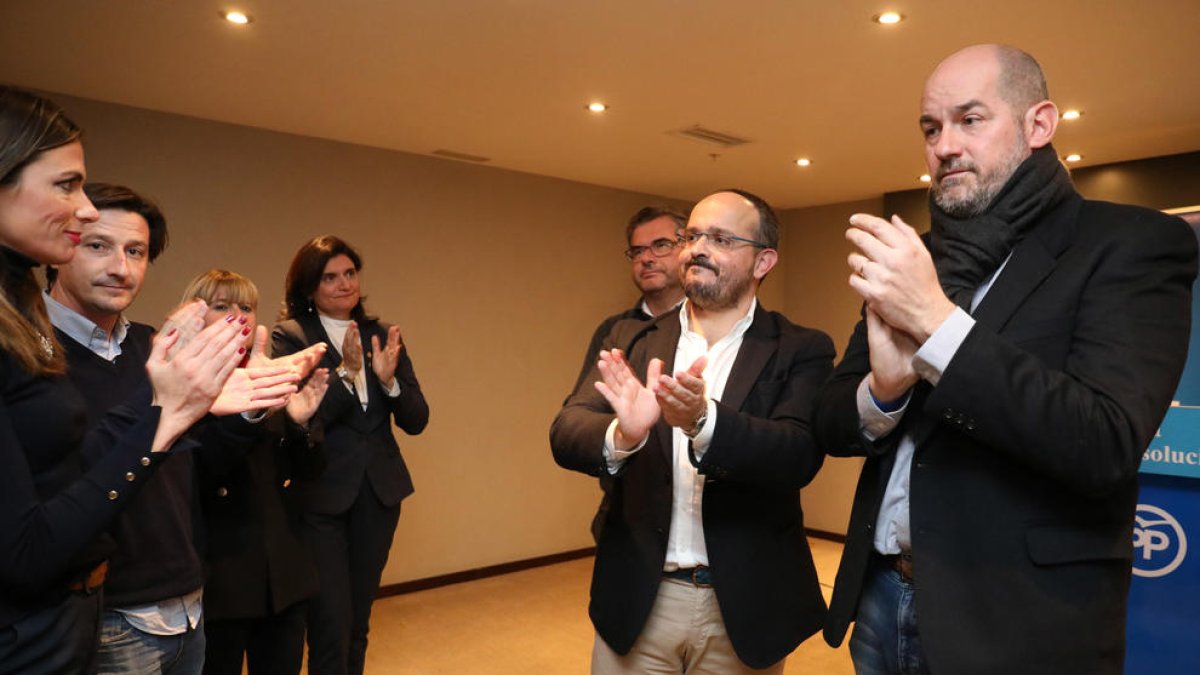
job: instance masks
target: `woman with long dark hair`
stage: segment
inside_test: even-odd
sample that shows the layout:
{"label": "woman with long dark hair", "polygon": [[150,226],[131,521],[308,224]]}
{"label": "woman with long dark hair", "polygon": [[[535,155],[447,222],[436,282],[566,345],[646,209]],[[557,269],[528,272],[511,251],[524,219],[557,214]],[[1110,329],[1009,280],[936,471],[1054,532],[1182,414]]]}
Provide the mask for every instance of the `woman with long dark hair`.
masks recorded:
{"label": "woman with long dark hair", "polygon": [[321,364],[335,374],[315,416],[324,427],[327,464],[320,478],[297,483],[305,512],[306,533],[318,567],[320,591],[310,610],[308,626],[309,672],[316,675],[362,673],[365,657],[370,611],[391,546],[403,499],[413,492],[413,485],[391,427],[392,422],[411,436],[420,433],[428,422],[428,408],[397,326],[390,326],[366,314],[358,278],[363,260],[349,244],[334,236],[321,236],[302,246],[293,259],[285,283],[285,307],[272,335],[274,356],[281,357],[322,341],[330,346]]}
{"label": "woman with long dark hair", "polygon": [[[95,650],[107,548],[100,534],[189,426],[209,411],[238,362],[244,326],[232,320],[203,329],[203,302],[176,311],[170,328],[156,339],[147,366],[152,387],[143,399],[122,404],[85,438],[85,405],[65,376],[63,351],[56,341],[32,270],[36,266],[70,261],[84,227],[99,216],[82,191],[85,172],[79,128],[51,101],[16,89],[0,86],[0,673],[86,673]],[[79,467],[84,448],[103,458],[84,474]]]}

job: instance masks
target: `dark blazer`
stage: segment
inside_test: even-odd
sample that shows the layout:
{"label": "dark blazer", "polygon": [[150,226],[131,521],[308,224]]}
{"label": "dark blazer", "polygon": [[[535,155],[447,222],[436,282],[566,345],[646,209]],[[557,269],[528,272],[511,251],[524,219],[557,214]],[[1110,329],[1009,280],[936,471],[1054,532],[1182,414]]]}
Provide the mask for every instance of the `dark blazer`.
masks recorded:
{"label": "dark blazer", "polygon": [[654,318],[642,310],[642,301],[639,300],[638,304],[634,307],[608,317],[599,324],[593,333],[575,383],[572,392],[579,388],[596,364],[605,339],[618,322],[627,319],[633,319],[641,321],[648,321]]}
{"label": "dark blazer", "polygon": [[[720,402],[712,442],[697,468],[705,477],[703,515],[705,539],[717,597],[730,639],[739,658],[751,667],[762,668],[779,661],[821,626],[825,609],[804,532],[799,489],[810,481],[823,462],[809,429],[811,406],[818,387],[830,372],[834,350],[827,335],[791,324],[784,316],[759,308],[745,335]],[[604,483],[610,507],[600,531],[591,590],[590,616],[600,636],[618,653],[627,654],[644,627],[662,578],[671,516],[673,452],[670,427],[660,419],[643,448],[628,459],[616,477]],[[600,378],[594,370],[558,414],[549,433],[555,460],[563,467],[599,477],[608,474],[601,447],[614,413],[590,382]],[[670,368],[681,332],[678,313],[669,313],[651,322],[627,321],[617,323],[606,344],[625,348],[634,371],[643,377],[650,358],[661,358]]]}
{"label": "dark blazer", "polygon": [[328,349],[319,366],[330,369],[332,381],[316,415],[324,429],[327,464],[319,480],[300,481],[299,491],[306,510],[327,514],[339,514],[348,510],[359,493],[365,476],[378,499],[384,506],[394,506],[414,491],[412,481],[392,431],[390,421],[410,435],[420,434],[427,424],[429,411],[413,369],[407,346],[402,349],[395,373],[401,392],[396,398],[388,397],[371,368],[371,336],[378,336],[382,345],[386,340],[388,325],[375,320],[358,320],[362,342],[369,403],[364,412],[357,397],[333,375],[342,358],[339,352],[341,345],[333,345],[315,314],[277,323],[272,332],[273,354],[277,356],[294,353],[316,342],[326,342]]}
{"label": "dark blazer", "polygon": [[935,387],[919,384],[898,429],[874,443],[861,436],[854,392],[870,368],[865,329],[860,321],[834,377],[819,395],[816,414],[817,440],[830,455],[866,455],[825,632],[828,643],[837,646],[854,617],[873,544],[875,520],[901,435],[912,431],[917,440],[909,488],[917,613],[923,650],[933,673],[1043,673],[1092,675],[1121,672],[1139,462],[1170,402],[1186,356],[1197,249],[1195,236],[1182,221],[1146,209],[1089,201],[1073,196],[1052,210],[1012,252],[1010,259],[973,315],[977,321]]}
{"label": "dark blazer", "polygon": [[260,618],[280,613],[289,606],[316,594],[318,588],[315,564],[304,540],[300,506],[295,487],[300,479],[318,478],[325,464],[319,430],[314,422],[308,434],[280,412],[256,426],[258,434],[243,447],[206,448],[197,456],[196,477],[205,535],[205,567],[204,606],[206,621]]}

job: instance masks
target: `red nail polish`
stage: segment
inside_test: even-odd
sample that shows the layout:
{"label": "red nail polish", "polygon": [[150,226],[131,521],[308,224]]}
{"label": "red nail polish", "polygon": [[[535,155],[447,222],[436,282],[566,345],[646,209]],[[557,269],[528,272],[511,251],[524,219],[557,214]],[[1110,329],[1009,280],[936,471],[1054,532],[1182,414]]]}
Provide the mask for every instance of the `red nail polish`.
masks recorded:
{"label": "red nail polish", "polygon": [[247,322],[248,318],[245,316],[240,316],[238,320],[240,324],[244,324],[243,325]]}
{"label": "red nail polish", "polygon": [[246,350],[245,347],[239,347],[238,352],[238,354],[244,354]]}
{"label": "red nail polish", "polygon": [[225,318],[225,322],[228,323],[232,323],[234,319],[233,315],[227,315]]}
{"label": "red nail polish", "polygon": [[247,336],[251,333],[251,329],[249,327],[245,327],[242,331],[242,335]]}

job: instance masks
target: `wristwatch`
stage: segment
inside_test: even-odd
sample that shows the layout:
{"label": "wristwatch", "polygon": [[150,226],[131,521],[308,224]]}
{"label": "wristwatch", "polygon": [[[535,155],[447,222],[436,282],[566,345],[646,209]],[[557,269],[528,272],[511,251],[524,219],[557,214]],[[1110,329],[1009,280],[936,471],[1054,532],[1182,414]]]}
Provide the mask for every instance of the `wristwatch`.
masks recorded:
{"label": "wristwatch", "polygon": [[694,439],[700,432],[703,428],[707,420],[707,408],[696,421],[690,429],[682,430],[685,436],[690,439]]}

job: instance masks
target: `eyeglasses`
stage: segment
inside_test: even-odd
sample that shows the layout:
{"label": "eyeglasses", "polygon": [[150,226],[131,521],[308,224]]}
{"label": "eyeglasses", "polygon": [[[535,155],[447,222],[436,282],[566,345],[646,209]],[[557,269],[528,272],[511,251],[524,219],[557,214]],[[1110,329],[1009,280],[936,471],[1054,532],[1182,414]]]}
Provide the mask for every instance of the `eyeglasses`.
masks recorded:
{"label": "eyeglasses", "polygon": [[679,242],[675,239],[661,238],[655,240],[648,246],[632,246],[624,252],[625,257],[630,260],[634,260],[642,256],[646,251],[650,251],[654,257],[662,257],[667,255],[673,251]]}
{"label": "eyeglasses", "polygon": [[720,251],[730,251],[737,247],[739,243],[752,245],[757,248],[771,248],[767,243],[719,232],[705,232],[697,230],[682,229],[676,232],[678,241],[682,246],[692,246],[696,244],[703,238],[707,238],[711,246]]}

